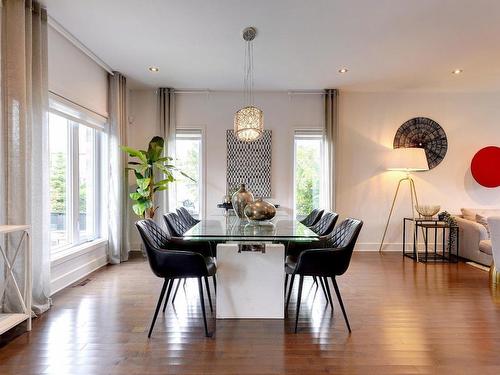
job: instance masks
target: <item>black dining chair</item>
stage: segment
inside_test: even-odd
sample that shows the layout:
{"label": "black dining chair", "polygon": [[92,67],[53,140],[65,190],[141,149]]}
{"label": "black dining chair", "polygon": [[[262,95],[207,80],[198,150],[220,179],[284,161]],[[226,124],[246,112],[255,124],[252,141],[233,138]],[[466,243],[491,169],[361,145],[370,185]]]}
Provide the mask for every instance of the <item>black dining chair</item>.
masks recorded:
{"label": "black dining chair", "polygon": [[311,230],[321,237],[325,236],[332,232],[338,218],[338,214],[331,212],[325,212],[321,217],[315,224],[309,227]]}
{"label": "black dining chair", "polygon": [[[313,226],[309,228],[319,235],[319,241],[305,242],[289,242],[287,246],[286,253],[288,257],[297,258],[302,251],[313,248],[324,247],[324,244],[327,238],[333,231],[339,216],[337,213],[330,212],[326,212],[321,217],[319,221]],[[328,300],[327,291],[322,279],[320,277],[318,282],[318,278],[314,276],[313,280],[316,285],[320,285],[326,299]],[[285,282],[285,291],[288,283],[288,278],[286,275]]]}
{"label": "black dining chair", "polygon": [[178,215],[184,222],[190,228],[194,226],[200,222],[200,220],[195,219],[189,212],[185,207],[181,207],[176,210]]}
{"label": "black dining chair", "polygon": [[202,279],[204,279],[208,297],[211,306],[211,296],[208,281],[208,277],[215,277],[216,273],[216,266],[214,258],[208,256],[204,256],[199,252],[182,249],[176,249],[177,245],[169,240],[168,235],[152,220],[148,219],[136,222],[136,226],[139,232],[145,248],[150,266],[154,274],[164,280],[151,325],[148,334],[148,338],[151,336],[157,317],[160,308],[166,292],[165,304],[163,311],[167,305],[174,282],[176,280],[191,278],[198,278],[198,283],[201,307],[204,321],[205,333],[207,337],[211,336],[208,331],[203,290]]}
{"label": "black dining chair", "polygon": [[302,224],[309,227],[317,223],[320,219],[324,211],[324,210],[317,209],[313,209],[304,219],[300,221]]}
{"label": "black dining chair", "polygon": [[[313,226],[309,228],[313,231],[319,236],[319,240],[320,244],[319,247],[323,247],[323,244],[329,234],[331,234],[334,228],[339,216],[337,213],[330,212],[326,212],[317,223]],[[309,249],[318,247],[318,241],[308,242],[297,242],[289,241],[286,252],[288,256],[298,256],[301,251]]]}
{"label": "black dining chair", "polygon": [[180,217],[177,213],[175,213],[171,212],[164,215],[164,219],[168,230],[172,236],[173,237],[182,237],[190,228]]}
{"label": "black dining chair", "polygon": [[312,276],[322,279],[328,294],[328,301],[333,310],[333,303],[328,282],[328,278],[330,278],[334,288],[349,332],[351,332],[350,326],[338,286],[336,281],[336,277],[342,275],[347,271],[355,244],[363,224],[360,220],[349,218],[340,223],[339,225],[329,237],[324,248],[312,249],[302,251],[298,257],[287,257],[285,264],[285,270],[287,277],[291,276],[290,284],[286,304],[285,311],[288,311],[289,304],[295,276],[299,275],[299,282],[295,323],[295,333],[297,332],[298,320],[300,310],[303,282],[304,276]]}

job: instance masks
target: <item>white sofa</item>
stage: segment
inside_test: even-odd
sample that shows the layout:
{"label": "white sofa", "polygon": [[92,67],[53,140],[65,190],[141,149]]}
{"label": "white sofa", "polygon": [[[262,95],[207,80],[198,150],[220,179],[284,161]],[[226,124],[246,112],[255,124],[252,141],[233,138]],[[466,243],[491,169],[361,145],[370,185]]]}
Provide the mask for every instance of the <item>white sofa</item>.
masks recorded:
{"label": "white sofa", "polygon": [[459,252],[459,256],[486,266],[490,266],[492,261],[492,249],[491,240],[486,227],[476,221],[476,215],[480,215],[486,218],[494,216],[500,216],[500,210],[496,209],[484,209],[464,208],[461,215],[454,216],[459,227],[459,239],[460,245]]}
{"label": "white sofa", "polygon": [[493,263],[491,266],[492,268],[490,274],[494,283],[500,283],[500,216],[495,216],[493,217],[488,217],[488,225],[490,230],[491,236],[492,249]]}

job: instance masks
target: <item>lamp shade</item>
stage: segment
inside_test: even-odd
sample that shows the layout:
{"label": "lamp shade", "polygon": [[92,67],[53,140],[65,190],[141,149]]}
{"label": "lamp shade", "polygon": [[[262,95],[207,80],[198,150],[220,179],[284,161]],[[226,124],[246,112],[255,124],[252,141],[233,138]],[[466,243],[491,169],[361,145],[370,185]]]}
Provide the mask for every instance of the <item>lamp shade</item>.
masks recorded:
{"label": "lamp shade", "polygon": [[429,170],[426,154],[424,148],[396,148],[391,151],[390,157],[387,164],[387,170],[400,171],[424,171]]}
{"label": "lamp shade", "polygon": [[242,141],[247,142],[251,142],[256,140],[260,138],[263,134],[263,112],[258,108],[254,106],[248,106],[243,108],[236,112],[234,119],[234,130],[236,137]]}

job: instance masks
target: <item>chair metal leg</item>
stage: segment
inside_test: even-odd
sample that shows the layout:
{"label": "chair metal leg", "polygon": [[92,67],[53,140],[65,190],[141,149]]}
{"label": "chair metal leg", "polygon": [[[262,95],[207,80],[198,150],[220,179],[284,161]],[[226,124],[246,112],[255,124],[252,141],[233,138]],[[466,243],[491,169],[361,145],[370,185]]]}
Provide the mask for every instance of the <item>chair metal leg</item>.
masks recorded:
{"label": "chair metal leg", "polygon": [[148,338],[150,338],[156,321],[157,317],[167,286],[168,285],[170,281],[169,279],[165,279],[161,290],[160,294],[155,311],[151,325],[148,334]]}
{"label": "chair metal leg", "polygon": [[295,326],[295,331],[293,332],[297,333],[298,322],[300,310],[301,298],[302,291],[303,281],[304,276],[300,275],[299,281],[299,285],[297,301],[296,315]]}
{"label": "chair metal leg", "polygon": [[319,278],[319,282],[322,288],[327,304],[328,304],[329,301],[327,292],[326,291],[323,279],[320,276]]}
{"label": "chair metal leg", "polygon": [[313,276],[313,283],[317,285],[318,287],[318,284],[317,277],[315,276]]}
{"label": "chair metal leg", "polygon": [[291,276],[289,289],[286,303],[285,310],[285,315],[286,317],[288,313],[288,309],[291,295],[292,292],[295,275],[293,273]]}
{"label": "chair metal leg", "polygon": [[217,288],[216,275],[213,276],[213,277],[214,293],[217,294]]}
{"label": "chair metal leg", "polygon": [[172,298],[172,305],[175,301],[175,299],[179,288],[182,281],[182,279],[179,279]]}
{"label": "chair metal leg", "polygon": [[204,278],[205,282],[206,290],[207,290],[207,294],[209,302],[210,310],[213,315],[213,309],[210,290],[208,279],[209,278],[205,276]]}
{"label": "chair metal leg", "polygon": [[334,308],[333,303],[333,302],[329,286],[328,278],[326,277],[324,277],[324,282],[328,296],[327,297],[331,307],[333,313]]}
{"label": "chair metal leg", "polygon": [[168,288],[166,296],[164,303],[164,306],[162,311],[163,313],[167,310],[166,309],[168,302],[171,291],[174,283],[175,279],[171,279],[171,281]]}
{"label": "chair metal leg", "polygon": [[338,286],[334,277],[331,277],[334,288],[341,307],[342,312],[349,332],[351,332],[350,324],[349,323],[345,309],[343,303],[340,292]]}
{"label": "chair metal leg", "polygon": [[204,321],[205,335],[206,337],[210,337],[208,330],[207,322],[206,318],[205,305],[204,299],[202,281],[202,277],[198,278],[199,293],[201,306]]}
{"label": "chair metal leg", "polygon": [[284,294],[286,298],[287,288],[289,275],[287,274],[285,274],[285,279],[284,290]]}

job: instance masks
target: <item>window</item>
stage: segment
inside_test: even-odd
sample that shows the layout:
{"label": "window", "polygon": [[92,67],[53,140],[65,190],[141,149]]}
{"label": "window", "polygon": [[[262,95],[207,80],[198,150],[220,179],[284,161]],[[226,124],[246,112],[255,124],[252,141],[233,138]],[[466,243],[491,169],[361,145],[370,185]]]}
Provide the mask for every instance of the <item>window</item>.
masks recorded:
{"label": "window", "polygon": [[324,206],[326,193],[325,185],[324,160],[324,140],[322,131],[296,131],[294,138],[294,211],[296,217],[302,217],[308,214],[312,209]]}
{"label": "window", "polygon": [[51,110],[49,117],[49,172],[50,194],[50,229],[51,251],[55,253],[83,243],[94,240],[99,237],[99,194],[100,172],[98,166],[100,153],[99,149],[100,131],[77,120],[78,119],[55,110]]}
{"label": "window", "polygon": [[175,166],[194,180],[178,175],[172,191],[170,199],[172,208],[185,207],[193,216],[201,218],[202,190],[202,131],[193,129],[178,129],[176,134],[175,151]]}

